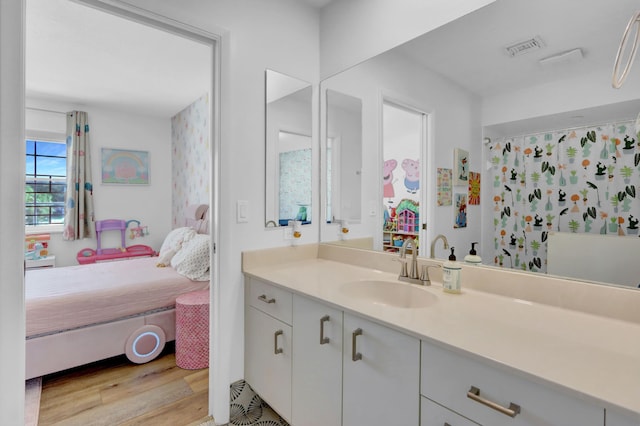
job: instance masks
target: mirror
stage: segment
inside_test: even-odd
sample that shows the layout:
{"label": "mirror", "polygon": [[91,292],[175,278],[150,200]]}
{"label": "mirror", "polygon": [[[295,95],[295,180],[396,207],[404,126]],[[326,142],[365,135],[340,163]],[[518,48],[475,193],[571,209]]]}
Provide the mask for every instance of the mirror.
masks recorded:
{"label": "mirror", "polygon": [[[381,237],[384,218],[382,183],[382,104],[387,98],[429,113],[426,176],[425,184],[429,197],[425,207],[427,234],[421,245],[428,247],[436,234],[445,234],[460,261],[468,253],[472,242],[480,242],[478,252],[487,266],[496,265],[494,210],[494,186],[491,161],[495,154],[491,149],[498,139],[548,133],[610,123],[634,122],[640,110],[640,72],[632,70],[622,90],[611,89],[611,70],[624,28],[638,5],[633,0],[624,0],[611,4],[595,4],[585,8],[579,0],[553,1],[498,0],[490,5],[322,81],[320,86],[321,98],[327,91],[341,91],[362,100],[363,130],[361,190],[362,194],[362,221],[352,225],[349,234],[356,246],[382,250]],[[468,162],[468,171],[474,173],[473,190],[450,179],[447,170],[453,170],[455,151],[464,152]],[[466,227],[456,227],[456,200],[465,194]],[[336,230],[321,227],[321,242],[338,241]],[[596,21],[611,31],[595,34],[590,28]],[[448,254],[438,242],[435,248],[435,257],[442,259]],[[538,215],[546,219],[545,205],[548,201],[545,192]],[[624,146],[624,136],[637,137],[630,125],[626,134],[618,136]],[[597,160],[592,165],[579,173],[596,172]],[[321,105],[321,120],[326,120],[326,105]],[[591,212],[581,205],[581,212],[591,217]],[[633,222],[624,214],[625,226]],[[640,205],[640,198],[633,197],[632,202]],[[598,209],[595,218],[601,220]],[[552,228],[557,230],[557,218]],[[590,192],[589,199],[598,195]],[[547,259],[541,258],[543,267]]]}
{"label": "mirror", "polygon": [[359,223],[361,219],[361,178],[362,156],[362,101],[355,97],[332,90],[326,90],[326,145],[325,152],[326,164],[326,223],[339,223],[340,232],[348,230],[349,224]]}
{"label": "mirror", "polygon": [[265,110],[266,114],[265,145],[265,227],[287,226],[289,221],[294,220],[301,221],[303,225],[311,223],[312,165],[312,87],[309,83],[272,70],[265,70]]}

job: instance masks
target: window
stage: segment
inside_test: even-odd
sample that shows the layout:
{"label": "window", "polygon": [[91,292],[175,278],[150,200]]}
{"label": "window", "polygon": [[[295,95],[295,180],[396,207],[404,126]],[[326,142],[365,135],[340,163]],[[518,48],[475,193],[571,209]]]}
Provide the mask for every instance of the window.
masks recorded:
{"label": "window", "polygon": [[66,185],[66,143],[57,141],[26,140],[26,174],[25,197],[25,225],[30,226],[57,224],[62,224],[64,220],[64,200]]}

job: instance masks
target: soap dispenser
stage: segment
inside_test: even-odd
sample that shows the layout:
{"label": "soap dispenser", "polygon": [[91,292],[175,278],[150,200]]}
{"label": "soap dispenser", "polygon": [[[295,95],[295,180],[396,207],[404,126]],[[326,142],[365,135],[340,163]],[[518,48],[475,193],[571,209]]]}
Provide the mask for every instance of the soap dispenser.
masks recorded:
{"label": "soap dispenser", "polygon": [[461,266],[456,261],[456,257],[454,253],[455,247],[451,247],[451,253],[447,261],[443,265],[443,291],[451,293],[461,293],[461,280],[460,282]]}
{"label": "soap dispenser", "polygon": [[470,264],[478,265],[481,264],[481,257],[477,255],[477,253],[475,249],[475,245],[479,243],[475,242],[472,242],[471,245],[471,250],[470,250],[468,255],[466,255],[464,259],[465,263]]}

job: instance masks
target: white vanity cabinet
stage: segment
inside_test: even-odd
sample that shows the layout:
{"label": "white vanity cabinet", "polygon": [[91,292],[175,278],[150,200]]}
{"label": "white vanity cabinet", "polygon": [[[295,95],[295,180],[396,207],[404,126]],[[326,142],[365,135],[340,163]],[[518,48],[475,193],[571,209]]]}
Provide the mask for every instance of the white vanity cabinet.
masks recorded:
{"label": "white vanity cabinet", "polygon": [[423,396],[481,425],[500,426],[504,425],[517,426],[604,426],[604,410],[572,396],[569,392],[551,388],[517,376],[507,371],[492,367],[476,359],[423,341],[422,347],[421,391]]}
{"label": "white vanity cabinet", "polygon": [[382,425],[390,425],[415,426],[419,425],[420,396],[420,340],[351,314],[344,313],[343,373],[343,426]]}
{"label": "white vanity cabinet", "polygon": [[292,391],[292,425],[319,426],[341,425],[342,416],[342,376],[343,312],[326,305],[298,295],[293,295],[293,362]]}
{"label": "white vanity cabinet", "polygon": [[245,322],[245,379],[258,394],[287,421],[291,421],[291,388],[292,366],[292,294],[286,291],[257,280],[249,279],[246,293]]}

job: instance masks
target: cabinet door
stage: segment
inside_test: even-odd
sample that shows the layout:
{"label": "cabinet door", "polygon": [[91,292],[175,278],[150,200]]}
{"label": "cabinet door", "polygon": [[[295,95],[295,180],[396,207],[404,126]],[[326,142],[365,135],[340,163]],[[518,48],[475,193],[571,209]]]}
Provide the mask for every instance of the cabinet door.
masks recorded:
{"label": "cabinet door", "polygon": [[420,399],[419,395],[420,349],[419,340],[364,319],[344,313],[343,389],[343,426],[379,425],[418,426],[419,422]]}
{"label": "cabinet door", "polygon": [[293,331],[292,424],[310,426],[338,426],[342,423],[342,312],[304,297],[293,295]]}
{"label": "cabinet door", "polygon": [[251,306],[247,306],[245,318],[245,377],[250,386],[279,414],[289,422],[291,417],[291,377],[292,331],[290,326],[258,310]]}

